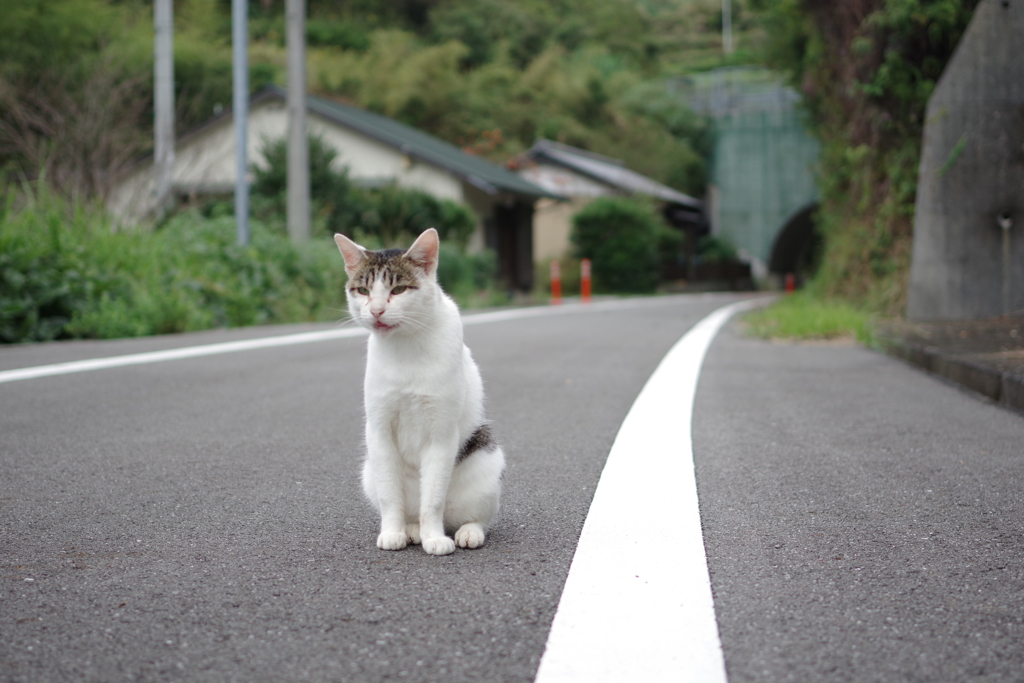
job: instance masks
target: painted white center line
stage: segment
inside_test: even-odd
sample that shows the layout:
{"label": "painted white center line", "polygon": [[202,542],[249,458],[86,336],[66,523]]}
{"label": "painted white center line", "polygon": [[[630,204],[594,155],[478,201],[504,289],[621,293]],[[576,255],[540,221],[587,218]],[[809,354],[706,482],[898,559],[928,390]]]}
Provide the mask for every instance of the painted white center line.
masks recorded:
{"label": "painted white center line", "polygon": [[698,379],[705,354],[717,332],[734,313],[760,303],[747,300],[718,309],[696,325],[669,351],[636,399],[617,434],[590,507],[537,674],[536,683],[573,683],[689,681],[704,683],[723,683],[727,680],[717,626],[700,520],[692,451],[691,420]]}
{"label": "painted white center line", "polygon": [[[0,384],[8,382],[112,368],[177,360],[244,351],[294,345],[363,336],[369,333],[364,328],[346,328],[194,346],[158,351],[66,362],[4,371],[0,371]],[[463,318],[464,325],[470,325],[578,312],[623,310],[643,306],[655,306],[677,303],[680,297],[658,297],[654,298],[613,300],[588,304],[569,303],[559,306],[508,309],[469,315]]]}

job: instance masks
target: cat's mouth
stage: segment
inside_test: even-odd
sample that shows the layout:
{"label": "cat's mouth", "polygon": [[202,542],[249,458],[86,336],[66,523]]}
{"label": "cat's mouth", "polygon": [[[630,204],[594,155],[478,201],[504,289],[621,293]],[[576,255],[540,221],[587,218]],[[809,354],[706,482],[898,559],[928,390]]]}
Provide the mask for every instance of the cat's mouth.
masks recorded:
{"label": "cat's mouth", "polygon": [[389,325],[379,320],[375,320],[373,326],[373,330],[377,332],[388,332],[392,331],[397,328],[397,325]]}

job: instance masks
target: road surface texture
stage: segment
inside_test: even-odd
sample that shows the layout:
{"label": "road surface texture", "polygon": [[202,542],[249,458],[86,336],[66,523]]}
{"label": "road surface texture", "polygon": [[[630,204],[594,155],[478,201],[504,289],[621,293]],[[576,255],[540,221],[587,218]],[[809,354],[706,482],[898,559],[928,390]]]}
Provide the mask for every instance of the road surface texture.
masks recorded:
{"label": "road surface texture", "polygon": [[[360,493],[363,337],[0,383],[0,681],[532,681],[603,463],[627,410],[665,353],[692,325],[737,296],[706,295],[641,301],[631,305],[466,326],[466,337],[486,381],[489,415],[509,457],[502,510],[484,548],[437,558],[415,548],[389,553],[376,549],[377,518]],[[1024,419],[883,356],[860,348],[773,344],[745,338],[734,323],[722,330],[708,354],[695,403],[694,453],[709,565],[728,677],[732,681],[1019,680],[1024,667],[1024,510]],[[298,327],[213,332],[138,340],[47,344],[0,349],[0,370],[314,329]]]}
{"label": "road surface texture", "polygon": [[694,413],[694,451],[705,541],[729,681],[1022,681],[1024,672],[1024,417],[879,354],[864,349],[760,342],[737,335],[735,325],[722,331],[706,358]]}
{"label": "road surface texture", "polygon": [[[15,681],[204,681],[389,680],[532,681],[598,477],[619,425],[643,384],[672,344],[696,322],[731,298],[708,296],[666,304],[467,326],[465,335],[486,381],[490,419],[508,455],[503,509],[484,548],[438,558],[414,548],[391,553],[376,549],[377,519],[361,494],[363,337],[0,384],[0,509],[3,515],[0,621],[0,679]],[[5,349],[4,368],[239,338],[255,330],[148,340],[50,345]]]}

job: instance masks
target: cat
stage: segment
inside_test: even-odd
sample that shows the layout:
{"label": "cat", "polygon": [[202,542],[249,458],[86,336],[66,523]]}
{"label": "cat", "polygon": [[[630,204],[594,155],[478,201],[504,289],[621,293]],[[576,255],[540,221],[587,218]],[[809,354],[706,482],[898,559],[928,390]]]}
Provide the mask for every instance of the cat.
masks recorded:
{"label": "cat", "polygon": [[412,542],[431,555],[448,555],[458,547],[477,548],[483,544],[489,525],[498,509],[505,456],[484,416],[484,394],[480,372],[463,340],[463,328],[457,304],[438,285],[439,237],[435,228],[424,231],[407,250],[370,251],[341,234],[334,235],[348,274],[346,289],[349,312],[353,320],[370,331],[364,387],[366,454],[362,478],[364,492],[382,519],[376,546],[385,550],[400,550]]}

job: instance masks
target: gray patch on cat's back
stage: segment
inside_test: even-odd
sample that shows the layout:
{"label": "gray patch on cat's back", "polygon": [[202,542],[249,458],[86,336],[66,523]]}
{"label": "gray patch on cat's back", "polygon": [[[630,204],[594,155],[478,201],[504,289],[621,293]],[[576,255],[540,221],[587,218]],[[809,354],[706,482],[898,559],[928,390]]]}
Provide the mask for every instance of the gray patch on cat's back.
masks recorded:
{"label": "gray patch on cat's back", "polygon": [[497,446],[490,428],[489,424],[484,424],[474,431],[461,447],[456,458],[456,464],[460,463],[475,452],[480,450],[488,452],[494,450]]}
{"label": "gray patch on cat's back", "polygon": [[391,287],[402,284],[413,285],[418,281],[419,277],[414,264],[408,259],[404,257],[404,251],[400,249],[389,249],[378,251],[367,251],[366,256],[358,270],[349,280],[349,289],[362,286],[368,286],[380,278],[386,286]]}

